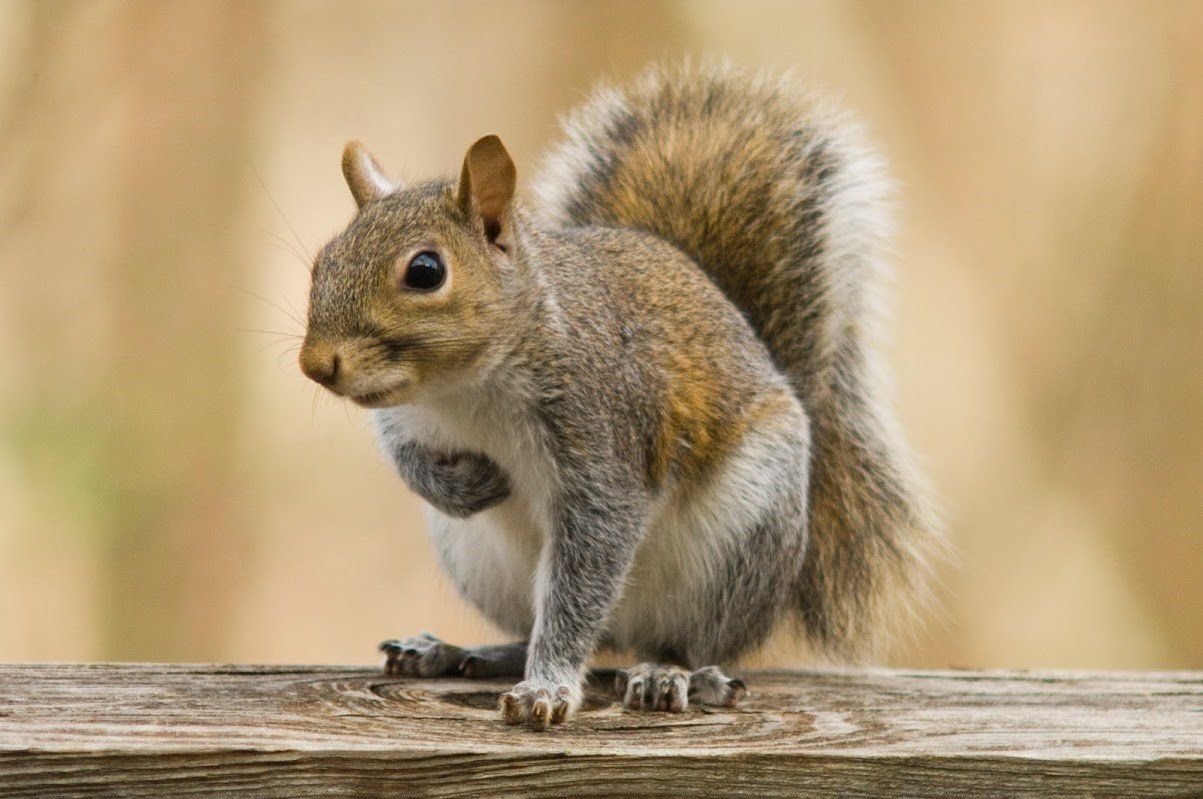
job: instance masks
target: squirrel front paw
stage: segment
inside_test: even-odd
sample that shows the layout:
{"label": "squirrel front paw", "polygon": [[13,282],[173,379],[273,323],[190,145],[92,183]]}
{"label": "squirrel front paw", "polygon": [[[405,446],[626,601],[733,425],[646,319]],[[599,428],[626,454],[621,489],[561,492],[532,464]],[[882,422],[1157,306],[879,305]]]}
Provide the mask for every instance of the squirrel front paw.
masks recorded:
{"label": "squirrel front paw", "polygon": [[501,503],[510,496],[511,488],[508,476],[494,461],[480,453],[464,451],[441,451],[411,442],[397,449],[394,456],[403,477],[412,490],[445,514],[458,518],[466,518]]}
{"label": "squirrel front paw", "polygon": [[482,454],[466,452],[448,454],[449,461],[439,467],[448,487],[457,492],[455,501],[448,500],[458,514],[465,517],[473,515],[501,503],[510,496],[511,490],[509,478],[496,463]]}
{"label": "squirrel front paw", "polygon": [[580,706],[582,699],[582,691],[579,683],[570,685],[541,680],[524,680],[500,697],[500,709],[505,723],[512,725],[527,723],[534,730],[543,731],[551,724],[560,724],[572,716]]}

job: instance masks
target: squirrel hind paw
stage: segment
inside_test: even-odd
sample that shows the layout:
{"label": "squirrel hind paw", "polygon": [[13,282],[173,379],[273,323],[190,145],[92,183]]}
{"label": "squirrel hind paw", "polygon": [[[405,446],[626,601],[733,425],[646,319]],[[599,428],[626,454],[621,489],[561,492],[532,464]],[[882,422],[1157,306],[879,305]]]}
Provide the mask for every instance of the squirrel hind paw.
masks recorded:
{"label": "squirrel hind paw", "polygon": [[644,663],[619,672],[615,679],[615,690],[621,700],[623,707],[630,710],[682,712],[688,707],[690,672],[674,666],[667,666],[650,663]]}
{"label": "squirrel hind paw", "polygon": [[466,655],[465,651],[459,647],[446,643],[429,633],[421,633],[420,635],[402,639],[390,639],[381,643],[378,648],[386,655],[382,673],[389,676],[433,677],[459,674]]}
{"label": "squirrel hind paw", "polygon": [[690,679],[690,696],[700,704],[730,708],[734,707],[749,694],[743,679],[727,677],[717,666],[709,666],[693,672]]}
{"label": "squirrel hind paw", "polygon": [[675,666],[644,663],[628,669],[619,671],[615,678],[615,691],[626,709],[641,711],[682,712],[686,710],[691,699],[695,704],[731,708],[747,695],[746,685],[742,680],[728,677],[717,666],[710,666],[691,672]]}

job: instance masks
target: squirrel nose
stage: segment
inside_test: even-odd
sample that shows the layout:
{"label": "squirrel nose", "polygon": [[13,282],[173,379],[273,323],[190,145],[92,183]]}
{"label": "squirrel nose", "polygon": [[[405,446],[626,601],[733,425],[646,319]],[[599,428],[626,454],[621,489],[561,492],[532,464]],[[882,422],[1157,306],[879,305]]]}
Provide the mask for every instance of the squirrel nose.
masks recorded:
{"label": "squirrel nose", "polygon": [[300,366],[303,373],[308,377],[318,383],[329,388],[333,387],[337,382],[340,368],[340,359],[338,353],[331,349],[311,347],[302,348],[300,359]]}

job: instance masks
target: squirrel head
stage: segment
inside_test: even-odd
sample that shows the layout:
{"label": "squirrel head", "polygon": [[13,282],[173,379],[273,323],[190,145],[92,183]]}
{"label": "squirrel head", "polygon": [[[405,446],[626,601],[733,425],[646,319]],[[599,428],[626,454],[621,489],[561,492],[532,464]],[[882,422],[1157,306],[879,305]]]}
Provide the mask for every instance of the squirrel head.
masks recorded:
{"label": "squirrel head", "polygon": [[359,211],[346,229],[323,247],[314,263],[306,334],[299,358],[301,369],[309,378],[365,407],[389,407],[412,401],[422,388],[438,383],[451,383],[485,360],[505,323],[508,291],[515,278],[511,253],[517,221],[514,206],[516,168],[497,135],[484,136],[468,149],[458,183],[442,179],[404,186],[392,182],[373,156],[356,140],[346,144],[341,167]]}

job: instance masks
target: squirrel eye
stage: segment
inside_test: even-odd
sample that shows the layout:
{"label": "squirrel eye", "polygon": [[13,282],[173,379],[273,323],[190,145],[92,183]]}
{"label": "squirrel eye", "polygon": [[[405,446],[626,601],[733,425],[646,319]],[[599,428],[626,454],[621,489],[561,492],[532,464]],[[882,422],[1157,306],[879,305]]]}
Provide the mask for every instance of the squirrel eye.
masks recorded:
{"label": "squirrel eye", "polygon": [[441,258],[437,253],[430,251],[423,251],[413,257],[406,268],[403,279],[404,284],[407,288],[428,291],[437,289],[444,283],[446,276],[446,268]]}

